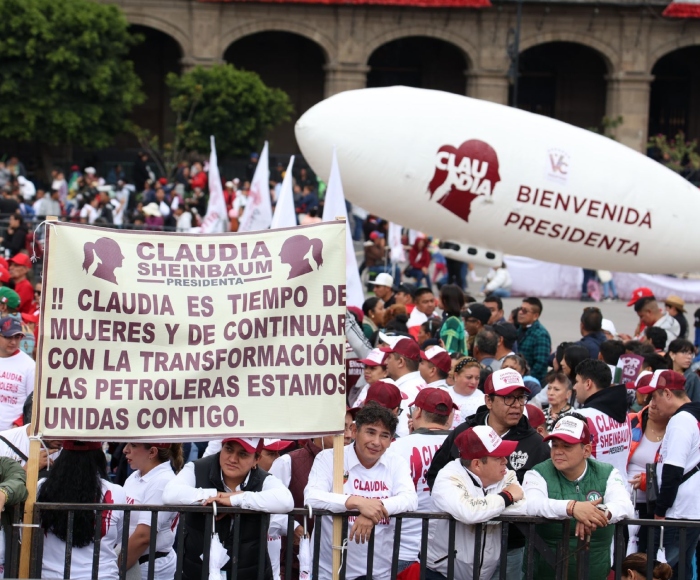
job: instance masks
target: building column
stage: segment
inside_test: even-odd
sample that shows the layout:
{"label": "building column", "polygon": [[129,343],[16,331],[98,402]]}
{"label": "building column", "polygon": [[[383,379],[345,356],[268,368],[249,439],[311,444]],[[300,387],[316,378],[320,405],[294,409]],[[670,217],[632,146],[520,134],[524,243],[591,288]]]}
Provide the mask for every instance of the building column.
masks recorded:
{"label": "building column", "polygon": [[509,82],[506,71],[478,70],[468,70],[466,73],[468,79],[467,86],[467,96],[500,104],[508,105],[509,87]]}
{"label": "building column", "polygon": [[615,137],[620,143],[645,154],[648,135],[648,130],[651,83],[655,77],[644,73],[626,72],[619,72],[606,77],[607,89],[606,116],[612,120],[622,116],[622,124],[614,132]]}
{"label": "building column", "polygon": [[367,77],[370,67],[364,64],[356,63],[332,63],[324,66],[325,76],[325,85],[324,94],[326,98],[345,91],[366,88]]}

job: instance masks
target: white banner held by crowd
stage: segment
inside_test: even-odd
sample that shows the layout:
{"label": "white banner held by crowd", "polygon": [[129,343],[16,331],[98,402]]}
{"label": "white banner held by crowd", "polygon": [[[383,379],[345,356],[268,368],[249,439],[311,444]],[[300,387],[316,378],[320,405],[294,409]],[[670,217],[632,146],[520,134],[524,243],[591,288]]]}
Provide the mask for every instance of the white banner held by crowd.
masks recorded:
{"label": "white banner held by crowd", "polygon": [[38,410],[33,432],[54,439],[181,441],[216,439],[228,434],[296,438],[343,432],[345,403],[345,224],[337,222],[243,234],[202,235],[116,230],[57,222],[47,229],[41,325],[37,360],[38,388],[35,394]]}
{"label": "white banner held by crowd", "polygon": [[270,227],[272,220],[272,212],[269,182],[269,164],[268,143],[266,141],[258,161],[257,166],[251,184],[249,198],[242,216],[241,217],[238,232],[246,232],[264,230]]}
{"label": "white banner held by crowd", "polygon": [[330,174],[325,198],[324,209],[322,218],[324,222],[334,221],[337,217],[343,217],[348,225],[346,232],[346,275],[347,305],[361,308],[364,301],[364,297],[355,254],[353,242],[349,226],[346,203],[335,150],[334,148]]}

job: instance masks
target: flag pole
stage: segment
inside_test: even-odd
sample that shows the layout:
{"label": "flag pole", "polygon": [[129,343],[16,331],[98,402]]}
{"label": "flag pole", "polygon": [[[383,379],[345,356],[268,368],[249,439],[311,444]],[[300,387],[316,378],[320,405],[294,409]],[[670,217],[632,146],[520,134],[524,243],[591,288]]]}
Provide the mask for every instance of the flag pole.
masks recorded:
{"label": "flag pole", "polygon": [[[30,442],[26,473],[26,486],[29,493],[24,505],[22,538],[20,555],[19,578],[30,579],[31,553],[34,518],[34,506],[36,501],[41,448],[41,443],[38,438],[31,437]],[[35,372],[34,394],[32,404],[32,421],[35,428],[34,433],[39,420],[38,411],[39,398],[37,395],[40,388],[39,379],[40,373]],[[46,221],[53,222],[59,219],[55,216],[47,216]],[[50,235],[50,227],[46,226],[46,236]],[[41,320],[43,321],[44,312],[41,312]]]}

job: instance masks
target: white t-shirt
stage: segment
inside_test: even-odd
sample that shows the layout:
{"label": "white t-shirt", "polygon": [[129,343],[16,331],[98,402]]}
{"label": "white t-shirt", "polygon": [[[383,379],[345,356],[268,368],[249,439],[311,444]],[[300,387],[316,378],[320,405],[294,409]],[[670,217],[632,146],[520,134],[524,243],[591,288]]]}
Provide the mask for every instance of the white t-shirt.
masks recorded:
{"label": "white t-shirt", "polygon": [[461,424],[469,417],[475,414],[478,408],[485,404],[485,397],[484,392],[477,388],[471,395],[463,395],[456,392],[452,385],[447,389],[453,401],[460,409],[454,411],[453,428]]}
{"label": "white t-shirt", "polygon": [[[646,473],[646,464],[655,463],[656,454],[662,442],[653,442],[648,439],[646,435],[642,435],[642,439],[632,455],[627,468],[627,481],[632,480],[636,474]],[[636,498],[637,502],[646,502],[646,492],[641,489],[637,489],[636,494]]]}
{"label": "white t-shirt", "polygon": [[[360,463],[352,443],[344,448],[344,477],[343,492],[339,494],[333,493],[333,450],[322,451],[316,456],[304,494],[305,505],[338,513],[347,511],[345,504],[350,495],[381,499],[389,515],[415,510],[417,506],[417,498],[407,461],[393,452],[386,451],[371,468],[367,469]],[[391,517],[379,522],[375,527],[374,561],[373,580],[389,580],[395,523]],[[321,543],[319,559],[319,579],[332,578],[332,557],[332,521],[330,516],[323,516]],[[349,540],[346,555],[346,578],[353,579],[366,574],[368,544],[358,544]],[[348,526],[348,531],[355,520],[351,516]],[[317,526],[312,533],[317,534]],[[315,545],[312,537],[311,546]]]}
{"label": "white t-shirt", "polygon": [[[450,431],[440,430],[433,431],[421,430],[406,437],[398,439],[391,444],[389,451],[403,457],[409,464],[418,499],[418,507],[417,511],[428,512],[434,511],[434,505],[426,479],[426,475],[435,454],[440,448]],[[402,523],[399,560],[411,561],[418,560],[421,547],[421,538],[422,520],[415,518],[405,518]]]}
{"label": "white t-shirt", "polygon": [[[667,426],[661,445],[657,471],[659,490],[661,486],[664,465],[668,464],[684,468],[684,474],[688,472],[700,462],[700,425],[693,415],[686,411],[681,411],[672,416]],[[700,472],[696,472],[693,476],[679,486],[675,501],[665,514],[666,518],[690,520],[700,519],[700,503],[698,499],[697,491],[700,484]]]}
{"label": "white t-shirt", "polygon": [[624,423],[619,423],[601,410],[589,407],[585,407],[577,410],[580,415],[586,416],[592,440],[592,457],[597,460],[611,465],[617,469],[621,474],[626,473],[631,439],[631,428],[629,416]]}
{"label": "white t-shirt", "polygon": [[80,212],[80,218],[86,218],[88,224],[93,224],[99,216],[99,211],[87,202],[83,207]]}
{"label": "white t-shirt", "polygon": [[[167,483],[176,477],[169,462],[165,462],[157,466],[142,477],[139,470],[131,474],[124,484],[124,491],[126,495],[128,504],[139,505],[163,505],[163,491]],[[156,559],[154,563],[155,580],[169,580],[174,577],[176,564],[176,555],[173,549],[178,519],[178,514],[174,512],[159,512],[158,519],[156,541],[156,552],[168,552],[168,556]],[[138,524],[143,524],[151,528],[151,513],[146,511],[136,511],[131,514],[129,530],[130,537],[135,531]],[[141,573],[143,580],[148,577],[148,562],[140,565]],[[146,548],[144,556],[150,552]]]}
{"label": "white t-shirt", "polygon": [[[115,546],[121,542],[123,519],[123,511],[103,511],[102,516],[102,535],[100,545],[99,580],[117,580],[119,576]],[[65,542],[56,537],[53,533],[47,533],[44,538],[44,544],[42,568],[42,578],[60,579],[64,578]],[[72,554],[71,572],[70,576],[71,580],[92,580],[92,566],[94,546],[91,544],[81,548],[73,547]],[[103,496],[101,502],[105,504],[126,504],[126,496],[122,487],[107,481],[103,480],[102,485]]]}
{"label": "white t-shirt", "polygon": [[411,313],[406,324],[407,328],[410,328],[421,325],[428,320],[427,315],[420,311],[416,308],[414,308]]}
{"label": "white t-shirt", "polygon": [[426,383],[418,371],[407,374],[395,380],[396,384],[400,390],[402,395],[401,407],[403,411],[400,416],[396,432],[396,437],[403,437],[409,435],[408,424],[408,405],[414,401],[420,390],[426,387]]}
{"label": "white t-shirt", "polygon": [[[16,447],[27,457],[29,456],[30,443],[26,426],[22,426],[0,432],[0,435],[6,439]],[[24,467],[26,460],[21,457],[8,445],[4,441],[0,440],[0,456],[8,457],[17,461]]]}
{"label": "white t-shirt", "polygon": [[0,430],[4,431],[12,428],[13,422],[21,416],[26,398],[34,391],[35,369],[35,361],[25,353],[19,350],[13,355],[6,358],[0,358]]}

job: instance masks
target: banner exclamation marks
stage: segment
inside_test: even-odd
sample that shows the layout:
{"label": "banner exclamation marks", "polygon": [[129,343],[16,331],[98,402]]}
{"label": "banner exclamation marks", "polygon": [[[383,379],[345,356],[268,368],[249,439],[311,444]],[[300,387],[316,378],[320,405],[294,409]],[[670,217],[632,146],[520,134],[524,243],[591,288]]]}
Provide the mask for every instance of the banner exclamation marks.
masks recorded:
{"label": "banner exclamation marks", "polygon": [[52,308],[55,310],[62,310],[63,302],[64,288],[53,288],[52,294],[53,296]]}

